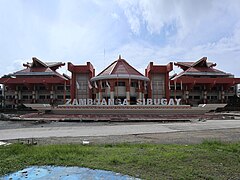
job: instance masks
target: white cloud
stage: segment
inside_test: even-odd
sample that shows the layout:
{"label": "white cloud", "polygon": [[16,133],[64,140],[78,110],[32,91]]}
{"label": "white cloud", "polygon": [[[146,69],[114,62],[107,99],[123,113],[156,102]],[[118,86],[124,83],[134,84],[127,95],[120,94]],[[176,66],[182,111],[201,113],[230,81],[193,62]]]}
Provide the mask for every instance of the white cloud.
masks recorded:
{"label": "white cloud", "polygon": [[[13,1],[16,3],[10,3],[7,1],[0,1],[0,26],[4,28],[0,28],[0,45],[2,52],[0,56],[1,65],[6,68],[0,70],[1,75],[18,70],[22,68],[22,63],[28,61],[33,55],[43,60],[58,60],[66,62],[70,61],[76,64],[85,64],[87,60],[92,62],[98,72],[117,59],[119,54],[135,67],[143,73],[150,60],[157,64],[166,64],[170,61],[194,61],[204,56],[217,63],[219,68],[225,71],[233,73],[240,76],[239,70],[240,64],[238,57],[240,57],[240,0],[234,0],[229,1],[219,0],[203,0],[199,1],[185,0],[118,0],[114,1],[96,0],[89,1],[85,0],[71,0],[67,1],[55,1],[49,4],[48,1],[34,1],[34,3],[30,3],[26,1]],[[13,62],[17,59],[23,59],[21,63]]]}
{"label": "white cloud", "polygon": [[176,6],[173,0],[166,1],[162,1],[156,0],[151,1],[145,0],[141,0],[139,4],[140,7],[139,7],[142,11],[142,15],[145,22],[146,22],[148,31],[153,34],[154,33],[159,34],[164,26],[165,25],[171,23],[176,18],[173,13],[175,10]]}
{"label": "white cloud", "polygon": [[[238,77],[240,74],[238,68],[240,65],[239,56],[240,58],[240,15],[239,11],[240,5],[240,1],[236,0],[229,1],[219,0],[204,0],[200,1],[184,0],[171,0],[167,1],[163,0],[149,0],[129,1],[119,0],[118,3],[123,9],[133,32],[137,35],[146,28],[148,33],[160,41],[162,37],[166,39],[166,43],[163,45],[154,45],[150,39],[143,42],[139,41],[134,43],[130,42],[126,44],[117,50],[125,53],[129,58],[140,60],[139,68],[143,69],[141,64],[145,61],[149,62],[149,59],[155,59],[159,62],[164,64],[170,60],[179,61],[194,61],[204,56],[208,56],[210,60],[215,62],[219,65],[216,67],[225,71],[235,73]],[[141,23],[134,29],[136,21]],[[138,20],[132,21],[136,16]],[[175,31],[169,28],[175,28]],[[169,31],[175,32],[170,34]]]}
{"label": "white cloud", "polygon": [[140,24],[141,26],[140,17],[140,10],[138,5],[138,1],[130,0],[119,0],[118,3],[122,8],[124,12],[126,17],[127,17],[128,22],[133,33],[138,35],[140,32]]}
{"label": "white cloud", "polygon": [[111,15],[113,19],[118,20],[120,19],[120,16],[116,13],[112,13]]}
{"label": "white cloud", "polygon": [[240,16],[239,12],[240,5],[240,1],[207,0],[196,1],[188,0],[167,0],[169,1],[161,0],[145,0],[133,1],[118,0],[119,4],[124,10],[126,16],[133,32],[137,33],[141,31],[140,26],[146,26],[150,34],[160,34],[162,30],[172,24],[176,26],[176,34],[171,38],[175,38],[175,43],[181,44],[182,43],[187,43],[190,45],[195,45],[201,43],[205,43],[209,41],[214,41],[218,40],[222,36],[231,33],[231,29],[239,20]]}

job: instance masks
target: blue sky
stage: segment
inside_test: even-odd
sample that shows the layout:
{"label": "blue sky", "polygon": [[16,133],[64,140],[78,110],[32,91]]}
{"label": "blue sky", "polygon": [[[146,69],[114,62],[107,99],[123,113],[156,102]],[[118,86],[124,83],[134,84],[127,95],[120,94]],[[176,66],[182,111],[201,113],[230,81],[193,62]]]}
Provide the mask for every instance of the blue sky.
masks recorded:
{"label": "blue sky", "polygon": [[[117,59],[119,54],[142,73],[151,60],[156,64],[166,64],[171,61],[195,61],[206,55],[210,61],[217,63],[217,68],[233,74],[240,78],[240,0],[176,0],[34,0],[30,1],[26,0],[0,0],[0,59],[1,65],[0,72],[0,76],[22,69],[22,64],[26,62],[31,62],[31,57],[37,57],[44,61],[54,61],[71,62],[75,64],[86,64],[87,61],[91,61],[98,73],[112,62]],[[59,71],[66,73],[66,66]],[[176,72],[180,70],[175,69]]]}

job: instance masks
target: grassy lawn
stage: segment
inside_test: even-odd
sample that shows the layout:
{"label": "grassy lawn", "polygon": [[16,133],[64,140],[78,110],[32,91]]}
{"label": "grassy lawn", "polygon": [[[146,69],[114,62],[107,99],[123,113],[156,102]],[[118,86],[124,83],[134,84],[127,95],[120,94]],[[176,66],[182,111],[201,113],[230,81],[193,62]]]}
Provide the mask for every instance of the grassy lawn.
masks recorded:
{"label": "grassy lawn", "polygon": [[206,141],[201,144],[195,145],[172,145],[150,144],[127,144],[105,145],[90,145],[86,146],[80,145],[56,145],[34,146],[15,144],[8,146],[0,147],[0,175],[16,171],[32,165],[50,165],[73,166],[90,167],[88,168],[110,170],[145,179],[240,179],[240,143],[223,143],[215,141],[213,142]]}

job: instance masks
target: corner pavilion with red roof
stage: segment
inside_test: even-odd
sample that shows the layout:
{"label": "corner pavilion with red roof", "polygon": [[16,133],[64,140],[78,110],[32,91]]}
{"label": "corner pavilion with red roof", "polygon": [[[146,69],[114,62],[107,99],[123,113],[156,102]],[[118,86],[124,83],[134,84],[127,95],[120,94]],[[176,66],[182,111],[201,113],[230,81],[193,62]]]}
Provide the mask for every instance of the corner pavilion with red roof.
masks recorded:
{"label": "corner pavilion with red roof", "polygon": [[65,63],[59,62],[43,62],[35,57],[33,57],[31,63],[23,64],[24,69],[8,75],[3,76],[0,80],[0,84],[3,84],[3,88],[2,93],[3,97],[2,102],[6,108],[13,108],[17,106],[22,104],[33,103],[46,104],[44,103],[55,104],[61,104],[65,102],[65,98],[70,98],[70,94],[69,89],[70,79],[67,75],[63,75],[59,74],[56,70],[61,67],[65,65]]}
{"label": "corner pavilion with red roof", "polygon": [[[4,76],[0,79],[0,84],[4,84],[2,92],[3,98],[2,103],[9,108],[26,103],[48,103],[53,105],[64,104],[67,99],[117,99],[127,99],[129,105],[134,105],[138,99],[160,99],[164,98],[168,99],[173,98],[182,99],[181,104],[197,105],[201,103],[225,103],[237,93],[237,86],[240,82],[240,78],[234,78],[234,75],[218,70],[215,63],[207,62],[206,56],[195,62],[182,62],[170,63],[166,65],[156,65],[152,62],[146,67],[144,76],[119,55],[119,58],[112,63],[96,76],[94,66],[89,62],[85,65],[74,65],[68,61],[68,69],[71,73],[71,77],[59,74],[56,70],[65,64],[61,62],[43,62],[36,58],[32,58],[32,63],[22,64],[26,68],[10,75]],[[169,73],[173,70],[173,65],[180,67],[184,71],[169,77]]]}
{"label": "corner pavilion with red roof", "polygon": [[201,103],[225,103],[232,97],[237,93],[237,87],[236,85],[240,83],[240,78],[234,78],[234,75],[215,69],[216,63],[207,62],[207,57],[204,57],[199,60],[195,62],[178,62],[174,64],[179,67],[183,70],[181,73],[173,75],[170,79],[171,85],[171,97],[180,97],[183,103],[193,105]]}

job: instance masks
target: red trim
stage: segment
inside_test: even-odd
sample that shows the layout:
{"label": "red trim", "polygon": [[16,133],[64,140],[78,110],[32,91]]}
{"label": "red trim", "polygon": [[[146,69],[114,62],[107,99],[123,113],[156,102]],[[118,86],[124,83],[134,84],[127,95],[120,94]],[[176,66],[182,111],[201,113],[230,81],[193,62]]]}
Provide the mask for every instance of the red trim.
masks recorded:
{"label": "red trim", "polygon": [[169,64],[165,65],[153,65],[153,61],[152,63],[151,61],[145,70],[145,76],[147,76],[150,80],[150,82],[148,84],[148,98],[152,98],[152,88],[151,90],[152,76],[154,74],[164,74],[165,76],[165,95],[168,100],[170,98],[169,81],[169,72],[173,70],[173,64],[171,61]]}
{"label": "red trim", "polygon": [[76,74],[74,73],[72,73],[71,84],[70,85],[70,89],[71,99],[75,99],[76,97]]}
{"label": "red trim", "polygon": [[50,83],[51,84],[55,84],[64,83],[65,81],[65,80],[59,77],[54,77],[44,78],[40,77],[42,78],[37,78],[33,77],[31,78],[25,77],[27,78],[0,78],[0,83],[3,84],[46,84]]}
{"label": "red trim", "polygon": [[166,73],[165,76],[165,89],[166,97],[169,101],[170,98],[170,94],[169,85],[169,73]]}
{"label": "red trim", "polygon": [[[68,70],[72,73],[71,86],[71,99],[75,99],[76,97],[76,90],[77,92],[76,85],[76,78],[77,74],[87,74],[89,77],[88,81],[89,79],[89,82],[91,78],[95,76],[95,70],[93,66],[90,62],[87,62],[87,65],[74,65],[70,62],[68,62]],[[89,98],[92,98],[93,91],[88,86]]]}
{"label": "red trim", "polygon": [[217,84],[226,84],[233,85],[240,84],[240,78],[225,78],[221,77],[217,78],[198,78],[182,76],[174,80],[171,80],[171,84],[173,85],[175,80],[177,83],[181,83],[181,80],[183,84],[214,84],[212,85]]}

